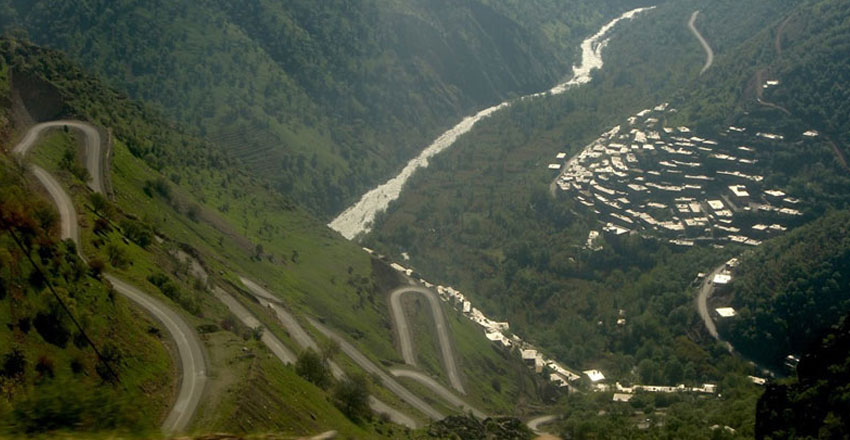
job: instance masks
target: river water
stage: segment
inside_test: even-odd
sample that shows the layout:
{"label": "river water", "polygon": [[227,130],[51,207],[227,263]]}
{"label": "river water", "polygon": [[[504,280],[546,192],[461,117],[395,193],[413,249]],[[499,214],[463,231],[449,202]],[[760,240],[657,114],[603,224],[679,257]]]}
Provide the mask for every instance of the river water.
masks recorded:
{"label": "river water", "polygon": [[[391,202],[399,197],[406,181],[420,168],[429,166],[429,159],[453,145],[458,137],[470,131],[478,121],[502,109],[510,106],[512,101],[507,101],[480,111],[474,115],[466,117],[458,124],[442,134],[416,157],[409,161],[399,174],[364,194],[358,202],[344,211],[328,225],[348,239],[352,239],[363,233],[368,233],[377,214],[385,210]],[[568,81],[557,85],[547,91],[526,96],[518,99],[524,99],[542,96],[549,94],[554,95],[561,94],[573,88],[590,82],[592,70],[603,68],[602,50],[607,46],[609,39],[605,37],[619,21],[632,19],[640,13],[653,8],[639,8],[627,12],[607,23],[595,34],[583,41],[581,45],[582,59],[580,65],[573,66],[573,77]]]}

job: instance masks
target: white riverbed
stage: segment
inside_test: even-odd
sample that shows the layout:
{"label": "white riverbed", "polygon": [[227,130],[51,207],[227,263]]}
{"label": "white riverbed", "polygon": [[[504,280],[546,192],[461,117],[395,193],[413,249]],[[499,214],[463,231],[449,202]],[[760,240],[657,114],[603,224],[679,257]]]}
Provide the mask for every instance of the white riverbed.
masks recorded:
{"label": "white riverbed", "polygon": [[[368,233],[377,214],[385,210],[391,202],[399,197],[405,183],[418,169],[427,167],[430,158],[453,145],[457,138],[471,130],[477,122],[499,110],[510,106],[511,102],[507,101],[480,111],[474,115],[466,117],[458,124],[442,134],[416,157],[409,161],[398,175],[364,194],[356,204],[348,208],[328,225],[348,239],[352,239],[362,233]],[[529,95],[520,99],[542,96],[548,94],[561,94],[574,87],[588,83],[592,80],[591,71],[603,68],[602,50],[607,46],[609,39],[605,37],[619,21],[631,19],[640,13],[654,8],[639,8],[627,12],[609,22],[596,33],[583,41],[581,45],[582,57],[581,64],[573,67],[573,77],[568,81],[557,85],[548,91]]]}

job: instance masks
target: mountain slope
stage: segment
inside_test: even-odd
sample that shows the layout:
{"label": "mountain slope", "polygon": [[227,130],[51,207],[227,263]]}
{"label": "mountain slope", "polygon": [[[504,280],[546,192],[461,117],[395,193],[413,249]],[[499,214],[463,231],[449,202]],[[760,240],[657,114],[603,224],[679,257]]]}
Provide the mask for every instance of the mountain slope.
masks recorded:
{"label": "mountain slope", "polygon": [[593,2],[576,0],[567,7],[544,0],[506,4],[374,0],[313,2],[301,0],[271,1],[141,2],[137,0],[77,2],[3,0],[2,28],[24,30],[35,42],[59,48],[134,97],[156,103],[166,113],[233,151],[250,169],[273,179],[277,186],[313,212],[325,217],[337,212],[375,182],[380,181],[463,114],[514,94],[545,89],[567,74],[578,40],[605,17],[610,16],[632,1]]}
{"label": "mountain slope", "polygon": [[[240,279],[244,276],[271,291],[276,305],[288,311],[321,345],[326,340],[314,331],[305,318],[313,318],[336,331],[382,370],[403,363],[394,346],[386,294],[398,284],[392,270],[354,244],[344,240],[248,172],[232,165],[227,153],[171,127],[155,113],[84,74],[60,54],[14,40],[0,41],[0,51],[12,77],[12,108],[7,117],[26,126],[34,119],[73,118],[90,121],[104,128],[111,142],[108,167],[112,198],[96,206],[85,186],[85,169],[75,157],[72,134],[62,143],[49,142],[34,150],[32,160],[59,178],[61,184],[70,191],[80,218],[81,249],[90,261],[99,261],[102,267],[174,308],[199,331],[210,356],[210,390],[195,420],[196,428],[255,432],[272,429],[298,436],[330,428],[361,438],[399,435],[399,428],[376,418],[362,426],[351,423],[331,404],[333,390],[323,391],[295,375],[291,367],[283,366],[259,340],[267,331],[296,353],[300,347],[277,315],[259,304]],[[457,314],[447,319],[458,342],[456,355],[467,378],[470,404],[492,411],[509,412],[519,402],[534,404],[536,384],[516,357],[494,349],[473,324]],[[215,287],[235,298],[265,330],[254,331],[238,322],[212,292]],[[421,423],[424,418],[381,384],[369,378],[372,395]],[[360,369],[340,355],[333,360],[348,374],[356,374]],[[508,372],[517,378],[495,388],[492,383]],[[419,385],[404,383],[418,393],[424,393]],[[448,405],[446,413],[457,411]]]}
{"label": "mountain slope", "polygon": [[58,228],[58,218],[49,202],[34,189],[38,186],[20,174],[22,170],[5,157],[0,160],[0,209],[3,229],[0,236],[0,314],[5,324],[0,332],[1,382],[4,390],[0,403],[0,433],[36,433],[58,429],[107,430],[122,428],[145,432],[154,431],[169,408],[176,384],[173,363],[166,350],[167,339],[162,338],[159,324],[95,279],[90,267],[77,256],[75,243],[57,241],[53,234]]}
{"label": "mountain slope", "polygon": [[850,431],[850,356],[848,349],[850,345],[850,320],[846,315],[839,324],[831,328],[814,344],[804,354],[797,368],[797,374],[794,379],[778,383],[769,384],[764,394],[758,401],[755,438],[760,439],[827,438],[842,438],[847,436]]}
{"label": "mountain slope", "polygon": [[842,211],[829,214],[784,236],[765,244],[743,260],[736,272],[741,274],[732,283],[732,304],[740,313],[726,325],[726,335],[736,348],[762,362],[779,366],[788,354],[798,354],[817,341],[824,330],[835,323],[850,310],[850,242],[846,239],[850,226],[850,213]]}

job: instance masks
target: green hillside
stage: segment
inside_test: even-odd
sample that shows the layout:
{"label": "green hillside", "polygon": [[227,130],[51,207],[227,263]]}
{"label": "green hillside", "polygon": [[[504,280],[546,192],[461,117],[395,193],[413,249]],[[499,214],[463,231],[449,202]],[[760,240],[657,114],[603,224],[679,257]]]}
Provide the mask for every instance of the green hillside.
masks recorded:
{"label": "green hillside", "polygon": [[[660,284],[672,297],[661,302],[663,313],[647,313],[654,321],[681,307],[676,319],[686,326],[691,316],[686,287],[700,267],[711,267],[710,260],[724,258],[716,252],[698,249],[683,256],[681,249],[631,237],[609,242],[601,253],[586,252],[581,249],[596,220],[575,201],[552,198],[548,189],[554,174],[545,169],[546,161],[560,151],[573,153],[630,115],[663,102],[685,88],[701,81],[696,77],[704,57],[685,23],[696,5],[676,1],[622,26],[607,49],[605,67],[588,86],[555,98],[522,102],[482,123],[450,150],[434,159],[432,166],[410,180],[408,190],[390,208],[366,243],[394,255],[406,250],[419,271],[466,290],[488,311],[511,322],[519,331],[547,344],[569,362],[586,362],[611,349],[613,328],[595,326],[598,321],[611,322],[621,308],[631,317],[649,310],[649,289],[644,297],[623,292],[640,291],[641,279]],[[646,275],[653,269],[679,281],[668,287],[654,276]],[[779,10],[760,17],[768,24],[781,18]],[[724,31],[739,28],[740,23],[728,19]],[[758,2],[759,11],[769,11],[771,6]],[[671,274],[667,269],[671,263],[681,268]],[[710,37],[726,41],[718,31]],[[718,57],[734,58],[734,54],[718,53]],[[747,16],[746,25],[756,20]]]}
{"label": "green hillside", "polygon": [[384,179],[461,116],[511,96],[546,89],[569,73],[578,42],[608,18],[639,1],[619,0],[601,2],[577,0],[565,5],[543,0],[510,3],[474,1],[465,3],[379,0],[364,1],[214,1],[142,2],[133,0],[88,2],[3,0],[0,4],[0,27],[44,45],[64,50],[88,70],[97,73],[131,96],[154,104],[170,117],[185,123],[195,132],[224,146],[250,170],[271,179],[275,186],[324,219],[340,211],[373,184]]}
{"label": "green hillside", "polygon": [[[75,198],[77,212],[81,213],[82,247],[94,275],[105,269],[141,287],[181,313],[201,335],[208,352],[211,383],[190,431],[208,432],[214,430],[237,432],[275,431],[285,435],[302,435],[333,429],[360,438],[392,436],[392,427],[385,428],[380,421],[360,427],[347,419],[333,404],[328,394],[305,381],[275,359],[247,328],[232,318],[177,255],[178,251],[191,252],[206,239],[240,252],[238,233],[227,241],[218,241],[208,225],[197,233],[187,226],[200,221],[192,212],[202,206],[131,154],[127,145],[142,139],[161,141],[156,155],[180,145],[200,151],[200,143],[183,137],[147,111],[86,76],[56,53],[6,40],[2,41],[6,96],[4,108],[8,121],[24,122],[30,112],[98,120],[96,115],[108,116],[115,136],[112,179],[115,201],[97,205],[77,175],[69,170],[79,169],[76,136],[61,131],[44,139],[31,159],[58,176]],[[168,335],[151,324],[145,314],[128,306],[124,300],[95,279],[63,280],[75,272],[72,259],[61,246],[48,261],[70,262],[44,268],[65,296],[83,282],[86,287],[74,297],[84,325],[99,343],[102,339],[119,373],[128,377],[113,389],[94,374],[95,364],[76,332],[69,333],[77,345],[67,342],[67,353],[54,353],[40,345],[22,348],[18,329],[0,339],[11,360],[17,348],[26,355],[26,376],[14,376],[24,385],[41,385],[14,400],[4,402],[3,410],[19,416],[2,420],[10,435],[33,431],[69,431],[91,435],[118,430],[132,436],[158,436],[158,426],[171,404],[172,386],[177,377],[171,358],[161,344],[170,344]],[[31,295],[27,313],[58,313],[47,297],[38,300]],[[26,204],[54,223],[58,218],[50,205],[36,204],[25,198]],[[7,184],[1,194],[18,197],[24,182],[18,177]],[[55,369],[55,379],[41,378],[46,368]],[[30,96],[40,96],[39,105],[24,106]],[[69,374],[79,367],[88,380]],[[105,405],[111,405],[110,417],[101,417]],[[4,131],[13,133],[21,128],[4,126]],[[71,325],[63,317],[60,330]],[[37,366],[41,355],[46,366]],[[70,150],[70,166],[64,160]],[[57,105],[44,107],[46,100]],[[138,328],[127,324],[139,321]],[[62,394],[58,389],[75,391]]]}
{"label": "green hillside", "polygon": [[[0,41],[4,69],[11,77],[6,115],[16,123],[10,137],[15,140],[34,115],[45,120],[63,117],[84,120],[106,127],[113,141],[110,164],[113,199],[104,202],[89,194],[84,184],[75,133],[60,131],[45,138],[30,159],[59,177],[65,187],[70,189],[81,217],[82,250],[92,265],[114,274],[156,296],[177,310],[198,330],[209,353],[210,389],[191,429],[200,432],[215,430],[251,433],[273,431],[297,436],[332,429],[360,438],[400,435],[404,430],[377,418],[353,424],[333,405],[335,388],[321,389],[298,377],[292,368],[282,366],[256,338],[260,336],[237,322],[210,292],[212,284],[223,288],[255,314],[265,328],[298,353],[299,348],[273,315],[256,304],[237,278],[243,275],[269,287],[312,333],[303,316],[315,317],[342,334],[378,364],[388,367],[402,364],[394,344],[385,295],[399,281],[381,274],[391,270],[353,244],[344,240],[259,179],[233,165],[228,154],[173,127],[144,106],[130,100],[83,73],[60,54],[14,40]],[[531,405],[537,401],[535,380],[516,358],[492,349],[482,333],[467,320],[455,315],[450,320],[458,339],[456,351],[471,386],[467,398],[476,406],[498,413],[511,413],[519,400]],[[419,413],[382,387],[379,381],[369,377],[370,388],[376,396],[423,422]],[[204,282],[182,255],[191,255],[211,277]],[[361,370],[340,354],[334,358],[350,375]],[[492,385],[508,371],[516,376],[495,390]],[[442,369],[433,353],[427,365]],[[428,392],[409,384],[415,391],[427,396]]]}
{"label": "green hillside", "polygon": [[[411,265],[428,277],[460,288],[489,315],[512,322],[511,327],[575,368],[601,368],[611,382],[671,384],[708,381],[722,383],[729,401],[655,401],[658,429],[648,431],[647,437],[664,432],[676,438],[708,438],[712,424],[733,426],[739,436],[753,435],[754,401],[759,392],[745,376],[765,374],[731,357],[705,333],[694,308],[695,277],[745,250],[737,245],[681,247],[637,235],[602,236],[598,253],[585,248],[588,231],[602,227],[606,221],[569,197],[552,197],[549,189],[555,174],[545,168],[559,151],[573,154],[615,125],[627,126],[626,117],[668,101],[674,109],[664,122],[666,127],[691,126],[694,136],[728,138],[723,132],[731,125],[786,137],[782,142],[748,139],[758,162],[766,183],[805,199],[805,215],[795,225],[809,221],[829,210],[848,206],[848,179],[830,144],[848,135],[819,125],[783,97],[807,93],[802,84],[824,88],[819,95],[835,108],[844,107],[843,86],[831,73],[843,62],[842,42],[847,42],[846,9],[841,2],[724,2],[708,9],[700,2],[670,2],[618,29],[605,53],[606,64],[590,85],[560,97],[521,102],[481,123],[450,150],[433,160],[430,168],[411,179],[403,193],[363,242],[390,255],[410,254]],[[652,399],[625,409],[600,397],[574,397],[563,405],[568,421],[560,425],[564,436],[623,437],[639,433],[633,412]],[[698,75],[706,56],[686,24],[696,9],[702,10],[696,25],[715,50],[715,63],[704,75]],[[780,85],[764,91],[764,100],[792,108],[789,114],[758,102],[754,91],[770,79],[780,79]],[[777,55],[775,35],[786,20],[788,34],[783,34],[782,55]],[[797,17],[805,17],[806,30],[790,33]],[[815,128],[824,135],[808,140],[801,133]],[[627,319],[623,327],[614,324],[621,315]],[[842,113],[826,110],[838,120]],[[836,44],[820,45],[827,37]],[[607,417],[591,418],[602,410]]]}
{"label": "green hillside", "polygon": [[781,365],[786,355],[801,353],[820,338],[823,331],[835,323],[850,310],[850,266],[850,245],[846,236],[850,227],[850,213],[842,211],[829,214],[788,234],[766,244],[744,258],[736,272],[741,274],[732,283],[733,306],[740,312],[728,325],[728,338],[736,348],[760,361],[774,365]]}
{"label": "green hillside", "polygon": [[153,431],[168,408],[174,389],[174,367],[157,324],[95,278],[88,265],[78,258],[73,243],[56,241],[54,233],[58,227],[58,216],[35,184],[21,174],[21,169],[4,157],[0,166],[0,209],[3,229],[0,233],[0,318],[5,324],[0,332],[0,351],[2,358],[0,413],[0,433],[36,433],[58,429]]}

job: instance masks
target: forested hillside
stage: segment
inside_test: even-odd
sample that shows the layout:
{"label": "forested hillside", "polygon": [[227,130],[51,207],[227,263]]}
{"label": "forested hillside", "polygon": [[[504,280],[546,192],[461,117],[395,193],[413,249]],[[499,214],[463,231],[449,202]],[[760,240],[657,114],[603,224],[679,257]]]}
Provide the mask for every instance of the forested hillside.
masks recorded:
{"label": "forested hillside", "polygon": [[[409,182],[405,192],[381,219],[365,243],[391,255],[410,254],[411,265],[428,277],[459,287],[488,313],[511,322],[512,329],[539,343],[561,360],[580,368],[599,368],[622,383],[662,383],[722,381],[730,400],[715,407],[707,403],[700,416],[691,412],[698,404],[677,402],[666,412],[668,424],[654,432],[676,430],[673,438],[709,438],[693,426],[709,419],[735,428],[741,437],[753,432],[753,392],[739,374],[765,374],[731,362],[715,370],[725,351],[704,332],[693,302],[698,275],[745,250],[731,243],[716,248],[705,244],[691,248],[667,245],[639,235],[602,235],[594,252],[586,243],[589,231],[600,228],[606,222],[569,197],[553,196],[550,187],[555,174],[545,168],[559,151],[574,154],[598,136],[638,112],[668,101],[675,109],[664,123],[665,127],[691,126],[693,136],[718,137],[733,124],[752,131],[784,134],[784,142],[753,140],[751,145],[769,183],[805,198],[809,220],[832,208],[847,207],[847,181],[825,136],[804,142],[802,133],[816,127],[799,117],[758,103],[755,92],[771,75],[756,83],[755,74],[775,61],[774,31],[790,16],[805,15],[813,3],[749,1],[724,2],[708,9],[700,2],[667,3],[617,30],[605,53],[605,66],[589,85],[560,97],[523,102],[484,121]],[[615,438],[634,434],[626,409],[577,397],[564,406],[570,422],[560,425],[566,437],[602,431]],[[700,76],[706,56],[687,25],[690,15],[700,9],[697,26],[716,52],[713,66]],[[816,44],[823,35],[814,31],[800,36],[799,44]],[[784,88],[780,86],[765,90],[765,101]],[[672,413],[692,429],[669,420]],[[790,65],[800,58],[782,57],[781,61]],[[587,419],[602,410],[611,416]],[[829,56],[841,60],[839,48]],[[625,317],[625,325],[616,325],[618,317]]]}
{"label": "forested hillside", "polygon": [[158,1],[4,1],[0,3],[0,27],[27,36],[35,42],[59,48],[130,95],[157,104],[168,115],[187,123],[201,134],[228,148],[251,170],[273,178],[280,189],[323,218],[340,211],[368,187],[384,178],[462,115],[511,95],[546,89],[569,73],[578,42],[601,22],[639,1],[629,0],[554,2],[543,0],[505,4],[498,2],[346,1]]}
{"label": "forested hillside", "polygon": [[[588,231],[594,228],[595,222],[575,200],[553,199],[548,189],[553,175],[544,166],[558,151],[575,152],[610,127],[622,123],[626,117],[674,96],[680,89],[700,82],[697,77],[704,55],[685,24],[696,4],[682,2],[664,5],[626,25],[615,35],[605,53],[606,64],[590,85],[555,98],[520,103],[482,123],[408,183],[408,189],[383,218],[367,242],[392,254],[408,252],[417,269],[471,292],[483,306],[517,326],[522,334],[531,334],[571,362],[585,362],[611,346],[611,329],[595,325],[599,320],[610,323],[618,310],[624,307],[629,315],[646,312],[646,319],[674,318],[681,323],[660,326],[664,328],[685,324],[691,318],[687,292],[683,290],[702,265],[698,251],[682,258],[678,250],[632,237],[613,240],[597,253],[582,250]],[[762,22],[743,14],[740,23],[723,16],[720,10],[706,11],[705,19],[716,17],[713,25],[719,29],[708,36],[729,45],[742,26],[751,24],[750,35],[780,19],[781,3],[753,2],[751,7],[758,8]],[[676,278],[676,285],[661,289],[671,297],[663,301],[626,292],[641,291],[639,279],[649,270],[666,261],[682,266],[680,274],[658,269],[663,278]],[[732,12],[748,6],[729,1]],[[662,308],[652,312],[646,302],[651,300]],[[670,313],[680,306],[682,315]],[[734,58],[734,53],[717,55]]]}
{"label": "forested hillside", "polygon": [[760,361],[779,366],[786,355],[801,353],[818,340],[825,328],[835,323],[850,310],[850,211],[833,212],[774,241],[768,242],[743,259],[736,273],[740,274],[732,284],[734,299],[732,304],[740,312],[728,324],[726,335],[736,348]]}
{"label": "forested hillside", "polygon": [[[85,187],[86,171],[74,157],[75,136],[61,131],[42,142],[30,159],[57,176],[69,188],[79,213],[82,251],[89,261],[160,299],[182,315],[198,330],[210,355],[211,388],[194,419],[200,431],[259,432],[267,429],[298,436],[332,428],[358,439],[399,435],[401,431],[381,417],[357,415],[356,422],[346,417],[336,394],[344,380],[324,381],[321,386],[311,384],[271,354],[260,339],[266,331],[296,351],[301,351],[281,322],[246,291],[240,275],[267,287],[306,328],[306,316],[334,329],[373,362],[387,368],[403,364],[394,345],[385,293],[397,284],[386,265],[337,235],[262,180],[233,164],[228,152],[177,129],[149,108],[130,99],[83,72],[60,53],[15,40],[0,40],[0,64],[8,75],[6,105],[0,109],[8,125],[4,126],[6,151],[32,122],[31,115],[41,119],[69,118],[93,122],[108,132],[114,144],[109,157],[114,199],[94,198]],[[518,359],[492,348],[475,326],[458,314],[446,320],[458,342],[456,357],[463,363],[469,389],[466,399],[489,411],[506,412],[521,402],[525,405],[537,402],[535,380]],[[264,329],[253,331],[232,315],[212,290],[213,286],[230,294],[254,315]],[[371,375],[360,382],[374,395],[403,413],[419,414]],[[419,344],[422,369],[439,378],[439,352],[426,342]],[[337,352],[335,360],[345,373],[360,377],[361,369]],[[428,333],[425,321],[414,323]]]}
{"label": "forested hillside", "polygon": [[[706,73],[706,81],[699,82],[691,89],[681,91],[677,96],[684,101],[681,109],[682,119],[708,131],[719,131],[731,124],[749,120],[768,126],[786,135],[798,135],[797,129],[816,130],[826,137],[823,142],[838,152],[835,162],[846,172],[850,171],[847,164],[850,127],[847,123],[847,103],[850,99],[846,85],[849,71],[846,54],[850,41],[850,29],[845,21],[850,12],[846,3],[839,0],[810,0],[797,5],[772,26],[760,29],[757,35],[743,43],[733,57],[719,57],[713,68]],[[787,160],[773,166],[776,172],[790,175],[794,160]],[[778,81],[777,87],[764,87],[767,80]],[[833,195],[821,193],[813,197],[817,199],[828,199]]]}
{"label": "forested hillside", "polygon": [[799,438],[845,438],[850,430],[850,315],[846,315],[840,323],[819,336],[803,355],[798,367],[796,376],[792,379],[768,385],[764,394],[759,400],[757,409],[755,438],[759,440],[766,439],[781,440]]}
{"label": "forested hillside", "polygon": [[[3,383],[1,435],[27,435],[40,432],[73,432],[89,437],[117,431],[143,436],[156,432],[174,402],[174,388],[181,374],[176,361],[161,344],[172,344],[171,336],[154,323],[147,314],[110,288],[101,273],[107,270],[167,305],[200,334],[210,358],[203,360],[215,386],[207,392],[193,420],[203,430],[243,431],[268,430],[300,435],[331,427],[359,438],[383,437],[368,426],[358,427],[333,405],[330,394],[304,380],[269,354],[256,333],[231,315],[196,274],[195,267],[218,267],[245,273],[258,254],[248,237],[273,226],[259,223],[239,232],[207,206],[211,201],[176,184],[185,174],[198,183],[216,181],[217,200],[245,199],[234,188],[264,197],[263,210],[252,209],[252,218],[262,218],[262,210],[285,224],[296,240],[316,241],[324,226],[247,177],[241,169],[231,169],[214,148],[173,128],[154,112],[88,76],[59,53],[5,38],[0,44],[3,151],[7,153],[36,116],[44,119],[75,118],[101,125],[113,141],[109,171],[114,198],[95,197],[84,184],[89,175],[79,159],[79,139],[68,129],[48,134],[23,164],[34,162],[51,172],[70,195],[78,213],[81,245],[55,241],[59,219],[54,206],[33,192],[41,186],[29,181],[31,175],[4,154],[2,188],[4,225],[7,219],[45,275],[41,277],[4,229],[1,269],[6,303],[11,305],[8,332],[0,334],[1,355],[9,367]],[[113,387],[109,369],[97,361],[90,344],[54,299],[46,283],[50,282],[121,381]],[[312,290],[308,274],[295,270],[300,281],[278,282],[282,288]],[[267,242],[262,257],[271,260],[284,252],[279,242]],[[359,268],[356,247],[340,258]],[[341,286],[333,302],[346,304],[347,289]],[[241,216],[245,210],[234,202],[230,218]],[[303,261],[314,258],[311,249],[301,247]],[[279,327],[267,326],[269,332],[280,332]],[[75,256],[80,251],[89,264]],[[334,276],[322,269],[319,276]],[[195,266],[184,258],[197,259]]]}
{"label": "forested hillside", "polygon": [[34,189],[35,185],[24,176],[20,167],[4,157],[0,159],[0,306],[0,383],[0,436],[12,433],[36,433],[71,427],[78,429],[96,431],[122,428],[145,432],[154,430],[170,403],[173,392],[173,364],[164,345],[157,325],[97,279],[99,274],[77,256],[77,249],[73,242],[59,242],[53,234],[58,228],[58,217],[50,203]]}

